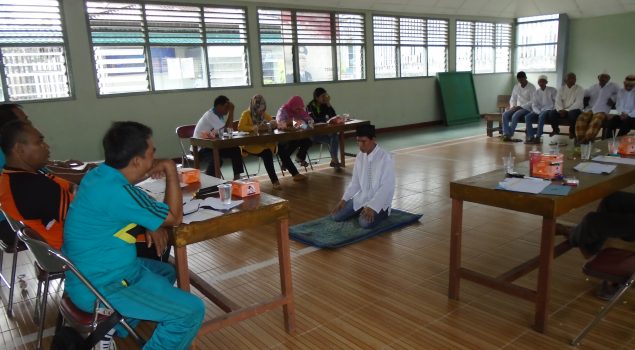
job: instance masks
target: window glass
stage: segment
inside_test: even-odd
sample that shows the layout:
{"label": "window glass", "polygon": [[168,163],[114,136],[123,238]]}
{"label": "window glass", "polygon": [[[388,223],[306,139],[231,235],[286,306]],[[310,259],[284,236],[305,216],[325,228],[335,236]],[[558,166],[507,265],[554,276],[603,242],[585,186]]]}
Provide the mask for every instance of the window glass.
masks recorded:
{"label": "window glass", "polygon": [[360,79],[364,79],[364,20],[362,15],[324,12],[291,11],[272,9],[258,9],[259,35],[261,52],[263,84],[281,84]]}
{"label": "window glass", "polygon": [[2,21],[0,28],[0,64],[5,73],[1,86],[2,101],[20,101],[54,99],[70,97],[71,93],[69,80],[62,20],[59,1],[55,0],[38,1],[4,0],[0,2],[0,17]]}
{"label": "window glass", "polygon": [[231,86],[244,86],[250,84],[247,39],[246,11],[241,8],[207,7],[170,4],[87,1],[86,5],[93,48],[99,95],[111,94]]}
{"label": "window glass", "polygon": [[156,90],[170,90],[181,89],[202,88],[207,87],[207,76],[205,67],[203,47],[197,46],[176,46],[154,47],[151,48],[153,82]]}
{"label": "window glass", "polygon": [[470,71],[478,73],[510,72],[511,25],[504,23],[476,22],[469,21],[456,21],[456,71]]}
{"label": "window glass", "polygon": [[559,22],[558,15],[549,15],[547,16],[526,17],[518,20],[517,31],[517,45],[516,56],[518,69],[528,71],[555,71],[556,67],[558,32]]}

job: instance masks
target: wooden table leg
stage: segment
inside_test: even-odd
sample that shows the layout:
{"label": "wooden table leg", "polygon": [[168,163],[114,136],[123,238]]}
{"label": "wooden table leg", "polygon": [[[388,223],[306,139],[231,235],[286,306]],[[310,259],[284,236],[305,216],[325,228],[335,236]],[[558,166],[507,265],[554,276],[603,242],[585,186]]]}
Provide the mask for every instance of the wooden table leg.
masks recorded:
{"label": "wooden table leg", "polygon": [[213,153],[213,157],[215,176],[218,178],[222,178],[221,168],[220,161],[220,151],[217,147],[212,149]]}
{"label": "wooden table leg", "polygon": [[345,159],[346,155],[345,154],[345,142],[344,131],[340,131],[339,134],[340,162],[342,167],[345,167],[346,164]]}
{"label": "wooden table leg", "polygon": [[181,247],[174,247],[175,258],[175,262],[177,277],[177,284],[179,288],[186,291],[190,291],[190,280],[188,264],[187,257],[187,246]]}
{"label": "wooden table leg", "polygon": [[450,258],[449,283],[449,290],[448,292],[449,298],[459,300],[460,280],[461,254],[462,226],[462,222],[463,200],[452,199],[451,226]]}
{"label": "wooden table leg", "polygon": [[291,334],[294,334],[296,326],[295,321],[295,308],[292,284],[291,269],[291,263],[288,228],[288,218],[282,218],[284,219],[279,219],[277,236],[278,246],[278,252],[282,294],[287,300],[286,304],[283,305],[283,311],[286,331]]}
{"label": "wooden table leg", "polygon": [[554,257],[555,224],[556,222],[554,218],[543,217],[540,251],[540,258],[537,290],[535,310],[535,320],[534,327],[537,332],[544,332],[548,318],[548,312],[549,294],[551,278],[551,267]]}
{"label": "wooden table leg", "polygon": [[200,161],[199,157],[198,146],[194,145],[192,145],[192,152],[194,163],[194,167],[195,169],[199,169],[200,167]]}

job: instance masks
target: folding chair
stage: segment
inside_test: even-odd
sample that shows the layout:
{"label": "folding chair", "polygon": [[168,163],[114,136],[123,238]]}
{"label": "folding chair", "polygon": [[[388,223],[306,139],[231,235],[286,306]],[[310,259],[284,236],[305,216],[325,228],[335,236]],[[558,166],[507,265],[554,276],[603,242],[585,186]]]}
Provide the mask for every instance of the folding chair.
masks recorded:
{"label": "folding chair", "polygon": [[[0,225],[0,229],[4,230],[3,235],[4,239],[0,239],[0,282],[9,288],[9,292],[7,308],[7,314],[11,319],[13,316],[13,301],[15,286],[18,253],[27,249],[25,245],[21,243],[17,238],[17,232],[20,228],[25,227],[23,223],[14,220],[10,217],[0,208],[1,215],[7,220],[4,224]],[[2,272],[4,253],[13,254],[12,259],[12,266],[10,280],[8,282]]]}
{"label": "folding chair", "polygon": [[579,335],[572,340],[571,345],[577,345],[586,335],[610,310],[619,300],[635,281],[635,252],[616,248],[606,248],[596,255],[584,265],[583,272],[587,275],[620,285],[618,290],[597,315],[580,333]]}
{"label": "folding chair", "polygon": [[60,301],[59,314],[56,327],[56,334],[65,323],[69,325],[83,335],[87,334],[82,349],[91,349],[116,324],[120,322],[141,346],[145,342],[124,319],[81,273],[68,258],[59,251],[51,247],[45,242],[40,237],[34,230],[28,227],[23,227],[17,233],[19,239],[29,248],[38,264],[45,271],[49,273],[60,271],[72,271],[78,278],[96,298],[94,310],[92,314],[84,312],[75,306],[68,296],[64,295]]}
{"label": "folding chair", "polygon": [[189,150],[189,140],[193,135],[195,128],[196,124],[191,124],[187,125],[182,125],[177,127],[175,131],[179,139],[179,143],[182,151],[182,163],[188,167],[192,167],[194,163],[194,158],[192,154]]}

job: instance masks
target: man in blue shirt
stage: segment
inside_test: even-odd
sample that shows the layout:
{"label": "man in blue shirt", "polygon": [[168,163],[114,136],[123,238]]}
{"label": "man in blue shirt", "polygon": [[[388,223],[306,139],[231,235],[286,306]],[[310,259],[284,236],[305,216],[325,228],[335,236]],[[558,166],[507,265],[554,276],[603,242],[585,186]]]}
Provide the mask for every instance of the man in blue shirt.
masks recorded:
{"label": "man in blue shirt", "polygon": [[[154,160],[155,149],[150,128],[135,122],[115,122],[104,137],[105,163],[92,170],[84,177],[68,212],[62,249],[78,268],[120,313],[128,319],[155,321],[158,325],[143,349],[187,349],[196,335],[205,313],[204,304],[198,297],[174,287],[175,271],[171,265],[162,262],[136,257],[134,233],[141,227],[147,229],[146,239],[155,246],[158,252],[165,248],[167,241],[167,229],[182,222],[182,197],[175,165],[171,160]],[[92,312],[95,298],[72,273],[68,273],[65,289],[74,304],[84,311]],[[155,177],[164,176],[166,183],[164,202],[158,202],[134,185],[148,175]]]}

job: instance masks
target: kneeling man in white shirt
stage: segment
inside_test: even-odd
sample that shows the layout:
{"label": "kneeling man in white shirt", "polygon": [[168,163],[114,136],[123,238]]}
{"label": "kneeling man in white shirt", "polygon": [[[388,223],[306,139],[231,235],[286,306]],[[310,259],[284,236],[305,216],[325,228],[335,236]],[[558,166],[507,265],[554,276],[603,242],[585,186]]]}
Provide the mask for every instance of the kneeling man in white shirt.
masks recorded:
{"label": "kneeling man in white shirt", "polygon": [[394,193],[395,179],[394,162],[391,154],[379,146],[375,140],[375,127],[369,124],[356,127],[356,138],[360,151],[357,155],[353,171],[352,180],[348,186],[341,200],[332,212],[332,218],[336,221],[343,221],[358,215],[358,222],[362,228],[371,228],[390,215],[391,204]]}

